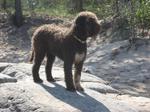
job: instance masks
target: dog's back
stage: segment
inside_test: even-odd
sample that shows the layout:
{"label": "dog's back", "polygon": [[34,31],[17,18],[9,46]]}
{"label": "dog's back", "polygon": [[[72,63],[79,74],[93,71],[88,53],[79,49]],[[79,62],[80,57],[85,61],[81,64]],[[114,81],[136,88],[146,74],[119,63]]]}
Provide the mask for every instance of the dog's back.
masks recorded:
{"label": "dog's back", "polygon": [[56,55],[60,58],[62,58],[62,54],[60,52],[62,48],[63,45],[61,44],[65,43],[63,41],[68,37],[66,36],[65,36],[67,32],[65,32],[69,29],[67,28],[66,28],[52,24],[45,24],[47,25],[43,25],[38,28],[34,33],[32,39],[32,53],[31,57],[30,62],[32,62],[34,55],[34,50],[41,49],[45,50],[46,51],[50,52],[55,55]]}
{"label": "dog's back", "polygon": [[34,40],[41,39],[39,40],[44,40],[46,38],[64,38],[65,36],[64,35],[67,29],[68,28],[62,28],[59,26],[52,24],[48,24],[40,26],[35,32],[34,31],[33,38]]}

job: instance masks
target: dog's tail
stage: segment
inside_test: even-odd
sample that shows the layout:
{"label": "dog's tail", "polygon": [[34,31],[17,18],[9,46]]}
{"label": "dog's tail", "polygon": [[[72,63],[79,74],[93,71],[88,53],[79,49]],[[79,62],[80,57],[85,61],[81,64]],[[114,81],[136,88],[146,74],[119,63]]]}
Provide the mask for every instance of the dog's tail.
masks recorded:
{"label": "dog's tail", "polygon": [[32,49],[32,50],[31,56],[29,62],[32,63],[34,56],[34,49]]}

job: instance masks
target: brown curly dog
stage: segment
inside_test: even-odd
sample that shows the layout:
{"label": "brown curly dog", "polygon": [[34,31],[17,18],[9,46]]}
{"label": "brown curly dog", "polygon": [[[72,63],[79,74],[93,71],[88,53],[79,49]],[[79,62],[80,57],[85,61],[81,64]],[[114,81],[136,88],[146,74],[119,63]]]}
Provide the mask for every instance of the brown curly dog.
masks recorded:
{"label": "brown curly dog", "polygon": [[[68,90],[73,91],[77,90],[79,91],[83,91],[83,89],[80,84],[81,71],[82,69],[83,63],[85,59],[87,50],[87,46],[86,41],[88,37],[93,37],[97,35],[100,29],[100,25],[96,16],[94,13],[86,11],[79,13],[75,19],[74,22],[70,28],[66,28],[54,25],[44,25],[40,27],[34,32],[32,40],[32,55],[30,61],[32,62],[33,59],[33,66],[32,71],[34,82],[39,83],[40,83],[44,82],[40,79],[39,74],[39,69],[42,62],[45,56],[47,57],[46,68],[45,66],[46,76],[48,81],[55,81],[53,77],[52,76],[52,65],[54,61],[56,56],[62,60],[64,61],[64,65],[65,81],[67,89]],[[73,81],[72,69],[73,63],[75,67],[74,79]]]}

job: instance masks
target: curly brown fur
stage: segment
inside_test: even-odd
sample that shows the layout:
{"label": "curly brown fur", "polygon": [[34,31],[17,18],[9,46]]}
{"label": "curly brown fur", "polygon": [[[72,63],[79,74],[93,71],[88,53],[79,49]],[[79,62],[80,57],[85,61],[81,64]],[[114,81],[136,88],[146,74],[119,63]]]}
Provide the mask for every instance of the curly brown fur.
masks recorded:
{"label": "curly brown fur", "polygon": [[[67,90],[73,91],[77,90],[81,90],[82,91],[83,89],[80,84],[81,71],[82,69],[83,63],[85,59],[87,50],[87,46],[86,41],[88,37],[92,37],[97,35],[100,29],[100,24],[99,26],[98,20],[95,14],[91,12],[86,11],[78,14],[70,28],[66,28],[54,25],[44,25],[40,27],[34,32],[32,40],[32,55],[30,61],[34,60],[33,61],[33,64],[32,71],[34,82],[41,83],[42,83],[42,81],[39,76],[39,69],[42,62],[45,56],[47,57],[46,68],[45,66],[46,76],[48,81],[54,81],[54,79],[52,76],[51,69],[52,71],[52,65],[54,61],[56,56],[62,60],[64,61],[64,67],[65,79]],[[72,70],[72,66],[74,63],[75,67],[74,79],[73,81]]]}

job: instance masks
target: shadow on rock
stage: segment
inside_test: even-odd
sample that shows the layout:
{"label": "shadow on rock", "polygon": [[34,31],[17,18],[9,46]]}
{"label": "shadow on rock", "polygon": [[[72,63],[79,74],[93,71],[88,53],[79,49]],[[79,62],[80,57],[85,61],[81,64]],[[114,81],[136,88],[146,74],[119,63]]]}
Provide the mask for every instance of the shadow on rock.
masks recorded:
{"label": "shadow on rock", "polygon": [[93,98],[87,94],[86,93],[82,93],[72,92],[66,91],[64,87],[56,83],[53,83],[55,87],[52,87],[54,88],[48,86],[44,84],[40,84],[48,93],[52,95],[56,98],[70,105],[78,110],[80,110],[82,112],[110,112],[110,111],[105,105]]}

